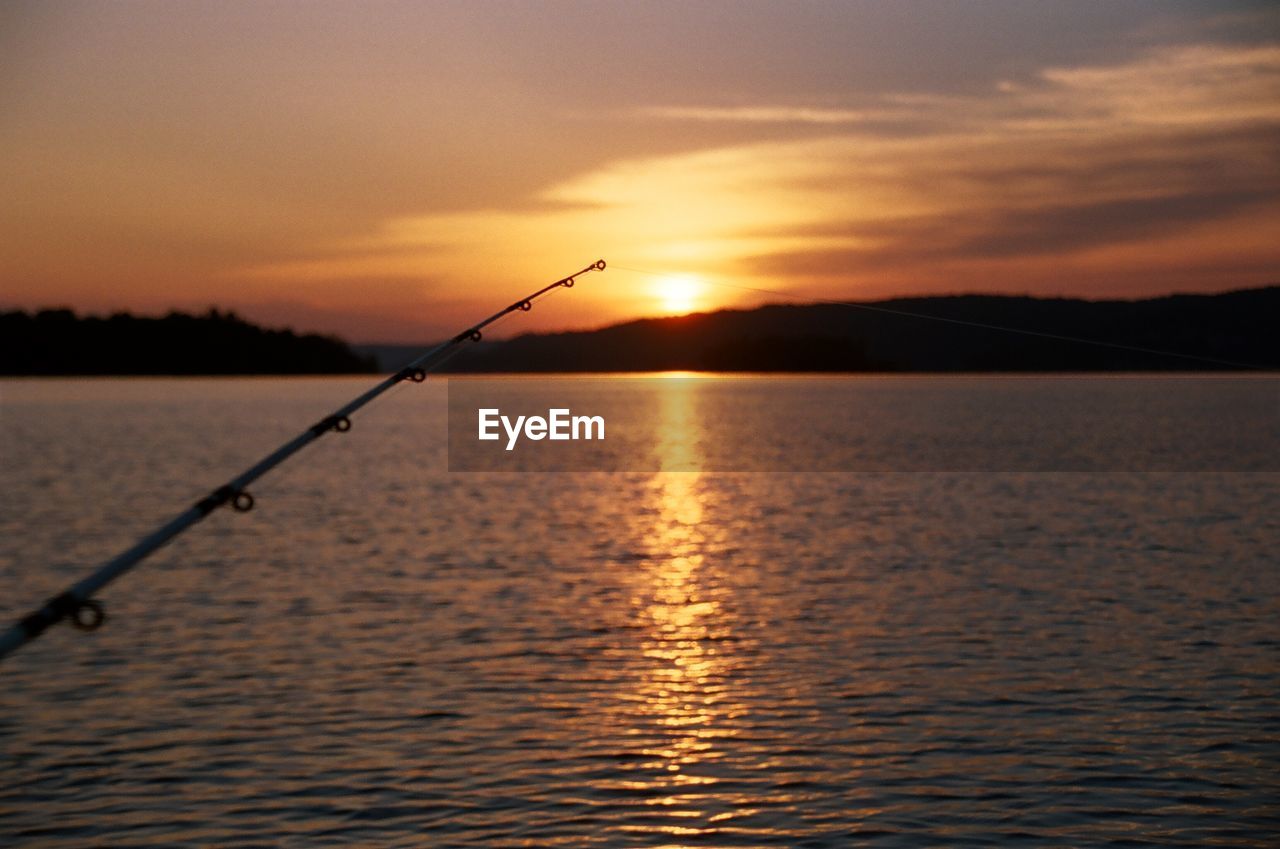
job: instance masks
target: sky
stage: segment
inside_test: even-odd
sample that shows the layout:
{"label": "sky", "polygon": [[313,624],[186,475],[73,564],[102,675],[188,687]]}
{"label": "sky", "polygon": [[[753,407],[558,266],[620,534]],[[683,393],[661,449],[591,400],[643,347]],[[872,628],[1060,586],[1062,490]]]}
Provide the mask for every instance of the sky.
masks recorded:
{"label": "sky", "polygon": [[500,327],[501,333],[592,327],[641,316],[754,305],[786,298],[862,299],[967,292],[1108,298],[1225,290],[1280,282],[1280,7],[1264,2],[1024,2],[423,2],[417,3],[137,2],[5,3],[0,22],[0,309],[66,306],[87,312],[231,309],[261,323],[334,333],[356,342],[421,342],[450,333],[601,257],[611,268]]}

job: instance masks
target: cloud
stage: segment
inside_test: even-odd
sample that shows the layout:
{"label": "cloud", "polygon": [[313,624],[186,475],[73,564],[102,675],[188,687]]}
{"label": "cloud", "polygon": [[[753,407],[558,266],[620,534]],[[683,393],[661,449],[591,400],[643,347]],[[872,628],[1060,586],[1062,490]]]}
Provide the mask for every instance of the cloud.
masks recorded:
{"label": "cloud", "polygon": [[678,121],[839,125],[865,125],[880,122],[907,122],[948,130],[988,126],[1006,132],[1086,131],[1124,126],[1197,126],[1276,121],[1280,116],[1280,46],[1186,45],[1155,48],[1135,60],[1111,65],[1047,68],[1025,80],[1002,80],[990,91],[977,95],[946,95],[927,92],[888,92],[851,107],[779,104],[761,105],[659,105],[635,109],[632,115],[653,120]]}
{"label": "cloud", "polygon": [[[398,217],[342,246],[351,255],[305,269],[310,275],[409,276],[421,262],[446,279],[450,272],[501,279],[516,269],[539,269],[534,279],[579,267],[601,254],[615,263],[703,274],[746,285],[791,286],[821,296],[955,289],[1157,293],[1172,287],[1221,288],[1259,282],[1280,257],[1264,236],[1280,204],[1280,47],[1201,45],[1157,49],[1111,65],[1048,68],[976,94],[886,94],[869,108],[786,106],[649,107],[644,120],[797,125],[806,133],[691,152],[614,161],[556,183],[511,208]],[[605,294],[574,295],[593,315],[611,317],[646,308],[642,300],[617,284]]]}
{"label": "cloud", "polygon": [[984,231],[960,240],[949,249],[952,255],[979,258],[1055,254],[1114,243],[1130,242],[1161,233],[1181,231],[1195,225],[1235,215],[1242,211],[1275,201],[1274,192],[1267,190],[1239,190],[1235,191],[1210,191],[1169,196],[1130,198],[1093,203],[1046,206],[1028,213],[994,214],[986,223]]}
{"label": "cloud", "polygon": [[656,106],[637,109],[631,114],[646,119],[682,121],[761,123],[839,125],[859,124],[900,119],[905,116],[904,110],[887,108],[865,109],[831,108],[796,106]]}
{"label": "cloud", "polygon": [[856,248],[782,252],[748,259],[749,266],[762,273],[773,275],[799,272],[820,273],[834,268],[852,274],[889,266],[924,266],[940,260],[994,260],[1062,255],[1110,245],[1131,243],[1152,237],[1177,233],[1275,203],[1275,192],[1270,190],[1241,190],[1222,192],[1209,191],[1153,197],[1048,205],[1031,210],[990,209],[971,213],[821,228],[806,231],[811,237],[861,239],[869,244]]}
{"label": "cloud", "polygon": [[1057,112],[1060,117],[1091,126],[1110,123],[1150,127],[1229,126],[1257,123],[1274,123],[1280,119],[1280,46],[1193,45],[1155,49],[1134,62],[1113,66],[1046,69],[1040,76],[1048,86],[1027,96],[1028,104]]}
{"label": "cloud", "polygon": [[[926,96],[907,98],[938,130],[893,138],[846,136],[775,151],[775,155],[804,157],[821,172],[797,187],[820,214],[797,226],[773,231],[778,248],[745,258],[739,267],[750,275],[817,281],[930,285],[929,277],[954,280],[958,273],[989,287],[1019,288],[1052,280],[1055,262],[1064,284],[1071,279],[1065,263],[1090,267],[1094,287],[1107,283],[1102,258],[1126,252],[1126,276],[1132,281],[1144,243],[1150,256],[1147,287],[1167,286],[1171,265],[1197,266],[1204,286],[1244,285],[1280,276],[1279,253],[1257,235],[1280,208],[1280,48],[1198,46],[1155,50],[1129,63],[1102,67],[1049,69],[1022,83],[1004,85],[986,98]],[[1213,274],[1209,256],[1221,257],[1221,274]],[[1229,242],[1248,254],[1241,256],[1219,249]],[[1247,238],[1226,232],[1226,223],[1246,232]],[[1251,276],[1231,279],[1245,267]]]}

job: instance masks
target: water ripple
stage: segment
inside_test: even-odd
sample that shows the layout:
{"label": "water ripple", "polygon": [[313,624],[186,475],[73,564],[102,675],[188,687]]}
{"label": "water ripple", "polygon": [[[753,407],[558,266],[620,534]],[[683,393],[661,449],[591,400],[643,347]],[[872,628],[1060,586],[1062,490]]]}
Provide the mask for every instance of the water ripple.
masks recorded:
{"label": "water ripple", "polygon": [[[109,626],[91,637],[59,628],[6,663],[0,699],[0,843],[40,846],[808,846],[1270,846],[1280,829],[1280,616],[1279,480],[1273,475],[453,475],[422,451],[442,419],[438,397],[404,395],[347,438],[261,493],[260,511],[218,515],[108,592]],[[233,469],[282,435],[234,412],[248,392],[274,423],[306,420],[352,389],[342,380],[278,384],[269,395],[258,381],[183,383],[136,381],[127,404],[99,391],[95,407],[48,400],[46,389],[7,404],[1,428],[24,433],[25,449],[0,463],[0,599],[37,599],[137,532],[188,479],[208,480],[211,456]],[[210,411],[209,392],[226,401],[217,430],[195,458],[187,439]],[[160,484],[126,470],[157,450],[170,459]],[[112,443],[93,423],[109,414],[136,436]],[[148,391],[165,402],[165,416],[149,415]]]}

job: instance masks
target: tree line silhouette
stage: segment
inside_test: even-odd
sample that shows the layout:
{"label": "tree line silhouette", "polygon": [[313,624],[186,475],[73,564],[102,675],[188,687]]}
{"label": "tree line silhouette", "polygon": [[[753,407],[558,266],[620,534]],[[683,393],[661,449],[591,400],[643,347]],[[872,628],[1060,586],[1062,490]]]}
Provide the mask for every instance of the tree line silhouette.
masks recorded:
{"label": "tree line silhouette", "polygon": [[525,335],[503,342],[473,346],[449,362],[444,371],[483,372],[711,370],[715,371],[976,372],[1184,371],[1280,368],[1280,337],[1275,330],[1275,317],[1280,314],[1280,287],[1276,286],[1207,295],[1174,295],[1138,300],[1092,300],[985,295],[904,298],[866,303],[867,309],[835,304],[779,305],[629,322],[591,331]]}
{"label": "tree line silhouette", "polygon": [[[1280,286],[1209,295],[1176,295],[1133,301],[1097,301],[980,295],[896,299],[869,304],[871,311],[830,304],[781,305],[622,323],[591,331],[525,335],[501,342],[482,342],[464,349],[443,372],[651,371],[677,369],[725,371],[979,372],[1209,370],[1232,369],[1231,362],[1280,369],[1280,349],[1273,320],[1280,311]],[[78,316],[68,309],[0,313],[0,375],[211,375],[363,373],[397,369],[427,346],[350,346],[336,337],[260,328],[229,311],[210,310],[200,316],[175,311],[157,319],[120,313],[108,317]],[[992,326],[1031,332],[1010,333]]]}
{"label": "tree line silhouette", "polygon": [[0,375],[218,375],[367,373],[375,370],[374,359],[356,353],[337,337],[261,328],[231,312],[212,309],[200,316],[174,311],[162,317],[142,317],[120,312],[107,317],[77,316],[71,309],[47,309],[32,313],[17,311],[0,313]]}

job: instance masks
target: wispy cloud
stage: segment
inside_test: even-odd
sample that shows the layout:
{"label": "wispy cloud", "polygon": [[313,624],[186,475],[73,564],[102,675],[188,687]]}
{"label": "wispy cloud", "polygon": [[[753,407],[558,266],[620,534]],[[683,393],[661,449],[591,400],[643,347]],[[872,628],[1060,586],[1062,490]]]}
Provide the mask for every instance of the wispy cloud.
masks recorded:
{"label": "wispy cloud", "polygon": [[1212,127],[1221,129],[1247,124],[1273,124],[1280,120],[1280,46],[1245,47],[1218,45],[1198,45],[1160,48],[1130,63],[1100,67],[1054,68],[1042,72],[1043,87],[1010,92],[1024,110],[1054,114],[1057,127],[1068,121],[1078,130],[1110,124],[1153,127]]}
{"label": "wispy cloud", "polygon": [[859,125],[880,122],[922,121],[939,130],[987,126],[1004,131],[1093,130],[1117,125],[1184,126],[1228,123],[1273,122],[1280,118],[1280,46],[1186,45],[1154,49],[1133,61],[1101,66],[1048,68],[1025,80],[1004,80],[982,95],[943,95],[929,92],[887,93],[857,107],[776,104],[768,105],[654,105],[633,110],[633,116],[656,120],[772,124]]}
{"label": "wispy cloud", "polygon": [[[535,198],[540,208],[406,217],[387,222],[381,233],[357,242],[360,256],[330,266],[337,273],[375,274],[378,246],[386,251],[388,274],[408,273],[404,260],[419,245],[437,263],[477,256],[482,274],[533,261],[554,270],[581,263],[580,244],[590,244],[618,263],[701,272],[748,284],[790,285],[816,294],[846,295],[966,289],[1132,294],[1261,283],[1280,269],[1280,252],[1265,236],[1280,214],[1280,48],[1203,45],[1159,49],[1110,65],[1053,68],[994,87],[984,95],[888,94],[872,109],[771,106],[651,107],[647,119],[822,126],[827,131],[675,155],[617,161],[551,186]],[[596,316],[642,309],[616,290],[601,298],[574,300]],[[898,126],[875,125],[892,117]]]}
{"label": "wispy cloud", "polygon": [[637,109],[632,114],[638,118],[663,120],[765,124],[797,124],[848,125],[900,119],[906,116],[906,110],[886,107],[870,109],[828,108],[809,106],[780,106],[656,106]]}
{"label": "wispy cloud", "polygon": [[1280,277],[1280,252],[1263,236],[1280,209],[1280,48],[1203,45],[1154,50],[1130,62],[1098,67],[1052,68],[1021,82],[1007,82],[985,97],[917,96],[894,99],[919,111],[925,129],[897,136],[849,136],[774,149],[774,154],[803,157],[827,176],[809,181],[810,208],[824,210],[805,224],[775,231],[777,248],[750,257],[741,267],[749,273],[833,285],[843,281],[882,291],[909,283],[917,288],[1077,288],[1083,280],[1098,291],[1125,285],[1134,291],[1262,283]]}

